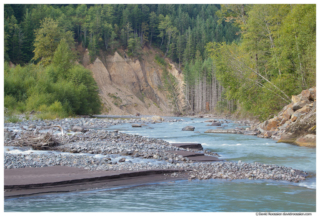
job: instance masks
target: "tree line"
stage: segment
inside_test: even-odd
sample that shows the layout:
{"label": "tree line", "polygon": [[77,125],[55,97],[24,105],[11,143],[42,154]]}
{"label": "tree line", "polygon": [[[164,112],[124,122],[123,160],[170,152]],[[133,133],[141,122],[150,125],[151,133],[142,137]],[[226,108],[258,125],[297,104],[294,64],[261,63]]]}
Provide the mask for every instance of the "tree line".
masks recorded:
{"label": "tree line", "polygon": [[[230,43],[240,37],[236,33],[239,28],[227,22],[218,22],[219,18],[215,13],[220,10],[220,5],[139,5],[134,5],[5,5],[5,60],[17,64],[37,63],[43,66],[51,65],[57,47],[62,37],[72,50],[75,50],[75,45],[79,44],[88,49],[92,61],[98,55],[101,50],[113,53],[118,48],[126,49],[129,56],[141,58],[141,51],[144,46],[156,47],[163,51],[163,55],[159,58],[168,57],[179,65],[179,69],[183,71],[198,58],[210,60],[204,46],[209,42],[223,42]],[[59,71],[65,70],[60,66]],[[190,77],[186,76],[186,80],[190,80]],[[168,83],[175,83],[174,79]],[[220,92],[218,97],[222,97]]]}
{"label": "tree line", "polygon": [[46,18],[50,18],[56,21],[60,30],[65,32],[71,31],[76,42],[89,49],[90,54],[93,58],[98,54],[99,50],[113,51],[121,46],[134,56],[139,56],[142,46],[157,46],[165,53],[164,56],[169,58],[181,65],[194,59],[197,50],[201,53],[202,57],[206,58],[205,45],[209,42],[224,42],[229,43],[238,38],[236,34],[238,28],[229,23],[224,21],[219,23],[216,14],[221,5],[117,5],[109,5],[5,5],[5,59],[14,63],[23,64],[30,61],[34,56],[35,30],[40,27],[40,22]]}
{"label": "tree line", "polygon": [[98,54],[100,50],[111,53],[120,48],[125,49],[128,55],[135,58],[140,58],[143,46],[156,47],[164,52],[160,58],[167,57],[172,61],[177,63],[179,70],[183,72],[185,79],[186,111],[199,112],[225,111],[247,113],[263,120],[275,113],[290,100],[290,95],[315,85],[315,32],[316,28],[315,13],[315,5],[158,5],[154,4],[146,5],[5,5],[4,31],[5,35],[5,60],[17,64],[37,63],[46,66],[53,64],[53,58],[55,50],[63,38],[72,51],[77,44],[87,48],[93,61]]}

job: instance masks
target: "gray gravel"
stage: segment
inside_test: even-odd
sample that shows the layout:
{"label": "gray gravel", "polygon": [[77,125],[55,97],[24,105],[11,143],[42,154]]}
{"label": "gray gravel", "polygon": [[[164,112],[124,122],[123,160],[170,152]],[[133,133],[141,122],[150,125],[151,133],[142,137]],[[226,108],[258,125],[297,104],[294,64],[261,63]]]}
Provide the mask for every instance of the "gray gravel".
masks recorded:
{"label": "gray gravel", "polygon": [[202,163],[189,163],[185,162],[175,163],[165,163],[161,164],[151,163],[130,163],[129,160],[125,160],[126,162],[110,163],[111,159],[107,158],[96,158],[93,156],[70,154],[69,155],[55,154],[50,155],[44,154],[32,154],[28,155],[20,154],[12,154],[6,153],[4,159],[4,168],[9,169],[29,167],[65,166],[83,168],[91,170],[111,170],[115,171],[122,170],[136,171],[146,169],[150,170],[153,169],[177,169],[186,171],[190,170],[189,175],[189,179],[208,179],[212,178],[231,179],[264,179],[283,180],[297,182],[304,180],[307,173],[291,168],[281,166],[256,163],[228,162]]}
{"label": "gray gravel", "polygon": [[[61,152],[69,152],[68,154],[55,152],[51,154],[13,154],[6,152],[4,158],[4,168],[9,169],[29,167],[66,166],[83,168],[91,170],[128,170],[134,171],[144,169],[176,169],[189,171],[189,179],[207,179],[211,178],[234,179],[267,179],[282,180],[298,182],[305,179],[308,173],[283,166],[256,163],[230,162],[221,162],[195,163],[188,159],[169,152],[170,151],[185,150],[174,146],[164,140],[126,134],[115,131],[106,131],[105,129],[112,125],[127,123],[137,123],[141,124],[156,123],[151,120],[143,121],[140,119],[128,119],[120,120],[110,119],[71,118],[67,119],[55,120],[50,121],[30,120],[17,123],[5,123],[5,145],[10,146],[15,144],[17,140],[21,140],[31,135],[36,136],[42,133],[52,132],[54,137],[59,141],[60,145],[50,149]],[[188,151],[205,153],[205,155],[209,155],[220,156],[215,153],[207,151],[197,151],[188,149]],[[60,125],[64,132],[64,136],[53,133],[61,130],[54,125]],[[163,121],[175,122],[181,120],[169,119]],[[101,157],[95,157],[96,153],[102,155]],[[83,132],[72,132],[72,129]],[[243,131],[243,129],[236,129],[236,131]],[[88,153],[81,155],[78,153]]]}

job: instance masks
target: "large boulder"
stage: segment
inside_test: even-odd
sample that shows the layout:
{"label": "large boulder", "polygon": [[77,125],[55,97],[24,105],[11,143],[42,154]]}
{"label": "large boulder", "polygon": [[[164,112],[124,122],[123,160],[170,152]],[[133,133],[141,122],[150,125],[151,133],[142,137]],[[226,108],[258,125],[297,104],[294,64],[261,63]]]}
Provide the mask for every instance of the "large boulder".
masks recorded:
{"label": "large boulder", "polygon": [[302,108],[306,105],[310,103],[308,99],[304,100],[301,100],[300,102],[293,104],[293,108],[292,106],[293,111],[296,111]]}
{"label": "large boulder", "polygon": [[283,142],[284,143],[295,143],[296,137],[291,133],[283,133],[280,138],[277,142],[279,143]]}
{"label": "large boulder", "polygon": [[309,101],[309,99],[311,95],[310,91],[308,90],[304,90],[301,92],[301,96],[304,98],[307,98]]}
{"label": "large boulder", "polygon": [[309,113],[311,109],[309,105],[305,105],[305,106],[295,112],[302,114]]}
{"label": "large boulder", "polygon": [[278,118],[274,118],[269,120],[268,119],[268,123],[266,127],[266,130],[270,131],[271,130],[275,130],[279,125],[279,123]]}
{"label": "large boulder", "polygon": [[[297,119],[287,126],[286,127],[284,132],[281,136],[278,142],[282,142],[295,144],[303,146],[316,146],[315,141],[313,143],[313,138],[315,138],[316,132],[316,104],[314,104],[311,110],[309,113],[301,113],[299,112],[305,109],[303,108],[299,110],[293,115],[293,120],[295,115],[297,115],[301,114]],[[313,135],[315,136],[310,136]]]}
{"label": "large boulder", "polygon": [[285,118],[287,120],[291,118],[291,116],[294,112],[292,108],[290,107],[288,107],[286,111],[285,110],[282,116],[284,120]]}
{"label": "large boulder", "polygon": [[300,137],[295,141],[296,144],[300,146],[312,147],[316,147],[316,135],[314,134],[307,134],[307,135]]}
{"label": "large boulder", "polygon": [[279,126],[280,122],[283,119],[281,119],[277,117],[274,118],[266,121],[261,124],[260,123],[260,127],[264,130],[271,131],[269,130],[274,130]]}
{"label": "large boulder", "polygon": [[316,100],[316,87],[311,88],[309,89],[310,93],[310,95],[309,100],[314,101]]}
{"label": "large boulder", "polygon": [[292,94],[292,99],[291,99],[293,103],[297,103],[300,102],[301,98],[299,96],[293,95]]}
{"label": "large boulder", "polygon": [[221,126],[221,123],[217,122],[214,122],[210,125],[208,126]]}
{"label": "large boulder", "polygon": [[187,126],[183,128],[182,131],[194,131],[195,127],[191,126]]}

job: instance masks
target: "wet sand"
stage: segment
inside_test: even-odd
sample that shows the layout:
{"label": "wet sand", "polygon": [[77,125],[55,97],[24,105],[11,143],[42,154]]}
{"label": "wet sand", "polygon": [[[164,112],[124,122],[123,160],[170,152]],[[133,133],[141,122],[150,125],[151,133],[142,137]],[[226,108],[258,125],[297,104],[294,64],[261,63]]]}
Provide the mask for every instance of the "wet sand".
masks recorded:
{"label": "wet sand", "polygon": [[62,166],[52,166],[54,167],[31,168],[8,169],[4,170],[4,187],[5,191],[4,196],[5,198],[52,193],[67,192],[103,188],[112,188],[124,186],[139,186],[151,183],[187,179],[188,177],[187,172],[179,170],[156,170],[126,171],[90,171],[85,169]]}

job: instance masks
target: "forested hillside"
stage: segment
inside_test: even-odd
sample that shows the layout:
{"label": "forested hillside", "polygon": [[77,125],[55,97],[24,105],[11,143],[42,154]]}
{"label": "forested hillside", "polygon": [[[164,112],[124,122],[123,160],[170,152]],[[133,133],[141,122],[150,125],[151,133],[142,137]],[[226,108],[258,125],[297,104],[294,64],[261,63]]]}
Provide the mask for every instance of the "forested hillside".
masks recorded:
{"label": "forested hillside", "polygon": [[[75,47],[80,45],[88,50],[92,62],[100,55],[101,51],[111,55],[118,49],[125,50],[130,58],[141,60],[143,47],[160,49],[162,53],[155,57],[159,65],[165,57],[176,64],[185,79],[185,94],[186,106],[182,109],[183,113],[216,112],[240,112],[264,119],[280,110],[290,99],[290,94],[296,94],[304,89],[315,85],[315,66],[316,18],[315,5],[5,5],[4,21],[5,45],[5,61],[25,67],[48,68],[45,73],[54,81],[71,80],[67,75],[73,66],[69,66],[68,62],[81,61]],[[23,110],[32,108],[23,108],[25,104],[36,109],[38,105],[28,105],[28,99],[36,91],[29,91],[29,84],[20,85],[21,93],[15,93],[6,89],[17,84],[8,66],[5,72],[5,105],[20,103]],[[83,111],[77,110],[70,101],[58,97],[45,103],[48,107],[57,100],[70,113],[80,114],[97,112],[100,108]],[[54,62],[56,50],[61,41],[72,51],[69,56],[65,56],[64,68]],[[89,84],[87,88],[97,88]],[[54,94],[51,89],[47,94]]]}
{"label": "forested hillside", "polygon": [[197,50],[201,53],[202,58],[206,58],[205,45],[209,42],[225,42],[229,43],[238,37],[236,34],[238,28],[227,22],[222,21],[218,23],[218,18],[215,13],[220,9],[220,5],[5,5],[5,58],[16,64],[20,64],[28,62],[34,58],[34,48],[35,36],[34,31],[40,27],[41,23],[45,18],[55,20],[57,23],[60,31],[68,32],[72,32],[74,38],[77,43],[89,48],[91,57],[95,57],[100,49],[112,52],[121,46],[128,49],[131,55],[139,56],[141,49],[144,45],[150,46],[152,45],[160,47],[167,57],[181,64],[193,60]]}
{"label": "forested hillside", "polygon": [[237,109],[255,116],[262,120],[268,119],[281,110],[281,108],[291,102],[291,96],[299,94],[302,90],[310,88],[316,85],[316,5],[262,5],[223,5],[221,9],[218,13],[221,21],[231,22],[236,26],[240,28],[241,40],[230,44],[213,42],[207,44],[207,50],[210,54],[213,60],[215,77],[219,80],[224,88],[225,94],[227,101],[236,101],[237,107],[231,107],[231,110]]}
{"label": "forested hillside", "polygon": [[[162,54],[156,56],[156,63],[167,67],[162,58],[168,58],[172,61],[177,63],[180,71],[197,57],[209,61],[205,46],[209,42],[224,42],[229,43],[240,36],[236,35],[238,28],[227,22],[219,22],[216,12],[220,9],[220,5],[5,5],[5,60],[17,64],[25,65],[29,63],[33,63],[43,67],[52,67],[55,51],[62,38],[74,52],[76,44],[88,49],[92,63],[101,51],[111,55],[118,49],[125,50],[129,57],[142,60],[142,47],[162,49]],[[15,93],[9,90],[5,90],[6,98],[5,102],[10,101],[15,97],[16,101],[4,104],[9,106],[18,103],[22,106],[21,110],[36,109],[38,105],[31,106],[27,94],[34,95],[27,88],[28,84],[23,84],[23,93]],[[167,90],[171,92],[172,103],[178,103],[174,91],[170,84],[175,83],[175,79],[170,76],[172,80],[166,79],[164,83]],[[10,81],[9,76],[15,74],[8,69],[5,76],[6,89],[17,83]],[[51,70],[58,74],[64,74],[69,69],[56,66]],[[59,101],[65,106],[66,102],[60,98]],[[54,100],[46,101],[48,107]],[[184,111],[194,108],[187,106]],[[81,61],[79,55],[74,57]],[[78,114],[84,112],[72,112]],[[72,59],[70,55],[67,59]],[[22,104],[26,102],[26,107]]]}

